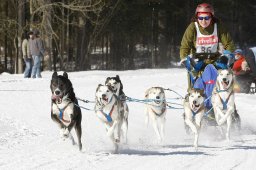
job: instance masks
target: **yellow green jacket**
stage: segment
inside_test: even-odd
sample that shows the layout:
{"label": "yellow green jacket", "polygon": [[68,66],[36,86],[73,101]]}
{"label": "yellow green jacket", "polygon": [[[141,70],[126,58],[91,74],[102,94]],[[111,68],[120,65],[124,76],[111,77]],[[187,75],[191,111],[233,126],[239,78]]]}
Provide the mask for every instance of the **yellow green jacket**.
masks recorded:
{"label": "yellow green jacket", "polygon": [[[194,22],[191,22],[189,26],[187,28],[183,36],[181,43],[180,52],[180,56],[181,60],[183,59],[190,54],[194,54],[196,50],[195,45],[196,47],[196,39],[197,33],[196,29],[195,24]],[[235,46],[232,40],[230,35],[222,25],[221,23],[217,23],[217,28],[219,43],[223,43],[222,44],[225,50],[228,50],[232,52],[235,50]],[[198,23],[200,32],[205,35],[210,35],[213,33],[214,29],[214,24],[212,24],[206,28],[202,28]]]}

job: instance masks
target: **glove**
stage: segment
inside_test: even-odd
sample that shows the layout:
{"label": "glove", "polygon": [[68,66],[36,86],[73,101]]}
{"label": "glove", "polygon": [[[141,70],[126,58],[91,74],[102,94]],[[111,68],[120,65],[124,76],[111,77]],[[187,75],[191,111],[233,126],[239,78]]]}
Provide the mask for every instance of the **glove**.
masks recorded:
{"label": "glove", "polygon": [[179,63],[179,65],[184,66],[186,66],[186,62],[187,58],[182,59]]}

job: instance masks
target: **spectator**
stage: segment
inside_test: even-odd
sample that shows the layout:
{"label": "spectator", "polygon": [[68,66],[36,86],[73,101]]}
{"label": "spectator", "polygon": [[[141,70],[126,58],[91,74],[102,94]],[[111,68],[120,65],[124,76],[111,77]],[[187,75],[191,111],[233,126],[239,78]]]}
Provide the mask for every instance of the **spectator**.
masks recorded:
{"label": "spectator", "polygon": [[254,47],[252,47],[248,49],[247,50],[246,54],[245,58],[246,56],[246,61],[247,61],[249,66],[251,70],[251,76],[253,77],[255,84],[256,82],[256,46]]}
{"label": "spectator", "polygon": [[39,36],[39,31],[34,29],[33,34],[30,35],[29,45],[30,49],[30,52],[32,56],[33,62],[32,72],[31,77],[34,78],[41,78],[41,62],[42,58],[45,54],[45,50],[44,47],[43,42]]}
{"label": "spectator", "polygon": [[233,68],[234,73],[237,75],[243,74],[247,73],[250,69],[247,62],[246,62],[244,54],[243,56],[243,51],[240,49],[236,49],[234,52],[235,56],[235,60],[232,70]]}
{"label": "spectator", "polygon": [[26,30],[22,35],[22,53],[25,64],[24,78],[29,78],[31,77],[32,65],[32,60],[28,42],[29,36],[29,35],[34,33],[30,32],[29,31],[28,35]]}

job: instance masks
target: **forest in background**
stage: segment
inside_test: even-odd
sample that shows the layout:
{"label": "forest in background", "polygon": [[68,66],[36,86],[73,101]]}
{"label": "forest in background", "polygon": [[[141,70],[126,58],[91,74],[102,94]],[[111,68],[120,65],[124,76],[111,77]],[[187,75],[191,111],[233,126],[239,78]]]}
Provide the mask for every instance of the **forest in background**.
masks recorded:
{"label": "forest in background", "polygon": [[26,31],[38,29],[43,40],[50,57],[43,58],[43,70],[54,70],[77,71],[97,69],[98,70],[121,70],[147,68],[162,68],[173,67],[172,63],[179,61],[179,47],[184,32],[194,14],[196,6],[200,3],[207,2],[213,5],[215,10],[215,14],[224,24],[230,32],[237,47],[244,48],[256,45],[256,0],[210,0],[206,1],[196,0],[0,0],[0,72],[5,71],[11,73],[22,73],[24,66],[21,50],[21,36]]}

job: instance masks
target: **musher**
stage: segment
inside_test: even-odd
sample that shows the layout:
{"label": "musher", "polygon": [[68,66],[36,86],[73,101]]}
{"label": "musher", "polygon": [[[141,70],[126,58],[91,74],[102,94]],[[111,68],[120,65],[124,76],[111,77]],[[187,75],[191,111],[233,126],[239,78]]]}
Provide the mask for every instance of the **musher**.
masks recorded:
{"label": "musher", "polygon": [[[229,33],[222,24],[219,19],[216,18],[213,7],[207,3],[203,3],[198,5],[196,9],[195,14],[192,18],[190,25],[187,28],[184,34],[181,42],[180,53],[181,63],[187,67],[188,73],[188,91],[192,88],[203,88],[205,91],[206,97],[210,97],[218,74],[216,68],[228,68],[228,57],[219,57],[221,56],[219,52],[221,43],[225,51],[233,52],[235,48],[234,44]],[[212,107],[210,99],[205,102],[206,108],[210,110]],[[198,54],[203,54],[199,60],[195,61],[193,57]],[[209,114],[210,117],[213,113]]]}

